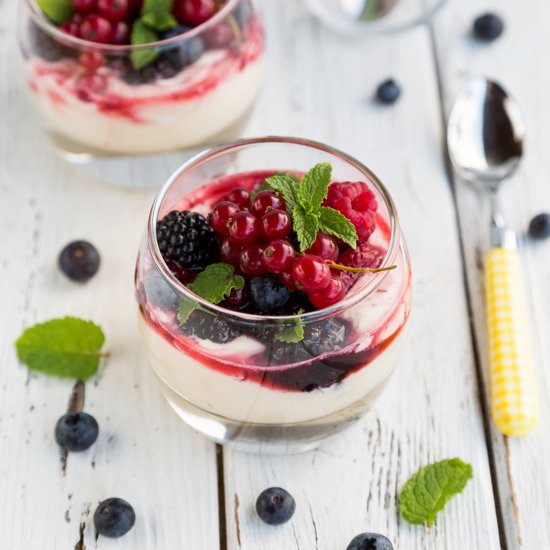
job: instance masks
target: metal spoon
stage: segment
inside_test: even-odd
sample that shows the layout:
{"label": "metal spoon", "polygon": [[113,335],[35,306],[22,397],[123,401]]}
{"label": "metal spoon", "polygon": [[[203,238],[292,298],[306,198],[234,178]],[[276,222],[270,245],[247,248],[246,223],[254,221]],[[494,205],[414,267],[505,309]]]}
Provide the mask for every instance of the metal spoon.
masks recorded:
{"label": "metal spoon", "polygon": [[527,303],[515,233],[506,225],[497,201],[497,193],[501,183],[515,173],[522,157],[525,128],[518,105],[499,84],[483,78],[477,78],[470,81],[453,106],[448,122],[447,141],[451,161],[458,176],[464,180],[476,183],[488,191],[491,202],[491,248],[485,258],[485,286],[488,333],[492,415],[496,425],[504,434],[515,436],[524,435],[535,426],[538,415],[538,404],[530,340],[528,328]]}

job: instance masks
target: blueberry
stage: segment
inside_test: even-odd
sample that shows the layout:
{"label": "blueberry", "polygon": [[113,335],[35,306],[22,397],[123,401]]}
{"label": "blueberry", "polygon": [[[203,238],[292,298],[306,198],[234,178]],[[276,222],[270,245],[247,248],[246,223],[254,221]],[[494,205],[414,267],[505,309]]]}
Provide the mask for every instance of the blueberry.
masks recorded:
{"label": "blueberry", "polygon": [[392,104],[397,101],[401,94],[401,90],[398,84],[392,79],[387,79],[378,86],[376,90],[376,96],[378,101],[385,104]]}
{"label": "blueberry", "polygon": [[96,248],[90,243],[86,241],[74,241],[65,246],[61,252],[58,259],[58,263],[61,270],[68,278],[80,282],[85,282],[96,274],[100,265],[100,255]]}
{"label": "blueberry", "polygon": [[313,356],[318,356],[323,354],[336,352],[341,350],[345,345],[348,328],[347,323],[341,319],[335,318],[313,324],[306,327],[303,344],[307,351]]}
{"label": "blueberry", "polygon": [[98,534],[112,538],[117,538],[123,536],[132,528],[135,523],[136,516],[133,508],[129,503],[122,499],[118,498],[110,498],[101,502],[96,509],[93,518],[95,527]]}
{"label": "blueberry", "polygon": [[280,525],[285,523],[290,520],[294,513],[296,506],[294,498],[284,489],[277,487],[273,487],[265,490],[258,496],[256,503],[256,510],[259,517],[262,521],[270,525]]}
{"label": "blueberry", "polygon": [[259,313],[268,314],[284,306],[290,298],[290,292],[281,282],[277,276],[269,276],[253,277],[250,282],[250,292],[252,301]]}
{"label": "blueberry", "polygon": [[346,550],[393,550],[394,548],[391,542],[385,536],[374,533],[363,533],[353,538]]}
{"label": "blueberry", "polygon": [[178,295],[163,278],[158,272],[153,271],[148,274],[143,283],[146,299],[153,306],[168,310],[175,310],[178,302]]}
{"label": "blueberry", "polygon": [[235,10],[234,15],[236,19],[241,26],[245,24],[252,16],[252,8],[251,4],[249,0],[242,0],[239,5]]}
{"label": "blueberry", "polygon": [[474,20],[472,31],[474,37],[483,41],[490,41],[494,40],[500,36],[504,29],[504,24],[501,18],[497,15],[493,13],[485,13]]}
{"label": "blueberry", "polygon": [[61,417],[58,421],[55,428],[55,439],[59,446],[64,449],[71,452],[78,452],[86,450],[92,446],[97,439],[99,431],[98,423],[90,414],[80,412],[68,413]]}
{"label": "blueberry", "polygon": [[535,216],[531,221],[529,225],[529,234],[532,238],[537,239],[545,239],[550,237],[550,214],[546,213],[542,213]]}
{"label": "blueberry", "polygon": [[[199,37],[196,36],[192,38],[187,38],[176,44],[163,50],[163,56],[168,59],[175,66],[180,69],[195,62],[201,57],[205,50],[204,41]],[[180,35],[190,30],[192,28],[182,25],[169,30],[160,35],[162,39],[169,39]]]}

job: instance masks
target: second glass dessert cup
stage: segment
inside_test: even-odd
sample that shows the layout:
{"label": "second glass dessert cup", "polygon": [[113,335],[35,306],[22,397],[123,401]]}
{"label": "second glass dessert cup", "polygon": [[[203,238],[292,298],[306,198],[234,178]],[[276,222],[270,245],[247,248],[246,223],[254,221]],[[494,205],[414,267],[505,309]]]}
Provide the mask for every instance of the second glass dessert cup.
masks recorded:
{"label": "second glass dessert cup", "polygon": [[[315,448],[326,438],[344,429],[364,414],[381,392],[398,363],[410,307],[410,263],[392,199],[380,181],[361,163],[323,144],[300,139],[270,137],[240,141],[204,152],[187,163],[168,181],[155,199],[137,263],[136,280],[140,333],[146,356],[157,377],[166,399],[187,424],[215,441],[246,451],[292,453]],[[301,175],[320,162],[331,163],[334,182],[364,181],[374,194],[378,205],[375,217],[376,227],[369,240],[374,250],[382,251],[378,265],[382,267],[396,266],[394,270],[361,274],[342,301],[327,308],[289,315],[260,315],[231,310],[209,302],[191,292],[165,263],[157,239],[157,223],[174,210],[187,210],[207,214],[213,203],[236,187],[254,190],[272,173],[289,172]],[[293,343],[280,336],[298,327],[303,329],[302,339]],[[182,306],[195,310],[182,324],[177,313]]]}
{"label": "second glass dessert cup", "polygon": [[185,32],[150,43],[139,45],[116,45],[91,42],[63,31],[46,18],[34,0],[21,0],[19,12],[19,39],[23,57],[24,78],[32,100],[46,128],[55,140],[58,148],[77,160],[77,156],[146,155],[193,148],[202,143],[218,141],[234,135],[250,110],[258,93],[263,73],[264,36],[262,23],[254,0],[227,0],[223,6],[211,19]]}

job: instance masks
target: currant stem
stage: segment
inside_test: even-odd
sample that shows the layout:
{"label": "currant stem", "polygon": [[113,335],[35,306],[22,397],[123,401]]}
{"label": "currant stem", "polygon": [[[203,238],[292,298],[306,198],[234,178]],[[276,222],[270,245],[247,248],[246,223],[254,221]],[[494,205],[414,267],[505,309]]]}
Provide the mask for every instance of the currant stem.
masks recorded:
{"label": "currant stem", "polygon": [[366,272],[371,273],[376,273],[394,270],[397,266],[395,265],[386,267],[378,268],[360,268],[347,266],[333,262],[328,262],[328,266],[333,269],[348,271],[355,273],[362,273]]}

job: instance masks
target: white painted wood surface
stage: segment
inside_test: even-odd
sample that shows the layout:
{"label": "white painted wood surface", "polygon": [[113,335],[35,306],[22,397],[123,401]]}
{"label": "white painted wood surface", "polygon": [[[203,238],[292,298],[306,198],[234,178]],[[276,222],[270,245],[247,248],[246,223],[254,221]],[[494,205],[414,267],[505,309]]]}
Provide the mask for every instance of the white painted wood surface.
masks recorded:
{"label": "white painted wood surface", "polygon": [[[489,71],[513,89],[526,110],[529,133],[528,156],[520,175],[506,189],[502,199],[510,221],[520,231],[539,209],[550,210],[550,173],[544,162],[550,112],[545,96],[548,8],[543,0],[531,0],[529,9],[509,0],[494,4],[508,19],[507,35],[491,46],[474,45],[466,36],[472,17],[492,2],[452,1],[435,20],[433,37],[426,27],[361,43],[347,42],[319,26],[296,0],[264,1],[269,42],[268,71],[262,96],[245,131],[247,135],[274,133],[299,135],[326,141],[362,159],[381,177],[395,197],[412,257],[415,280],[413,313],[403,362],[375,409],[353,429],[315,452],[293,457],[261,457],[223,451],[223,472],[218,472],[215,447],[187,429],[162,401],[141,354],[135,327],[132,282],[133,262],[153,192],[114,188],[56,158],[21,92],[14,33],[15,1],[0,1],[0,289],[3,298],[0,337],[0,549],[77,549],[83,522],[86,549],[171,550],[177,548],[247,550],[301,549],[344,550],[353,536],[368,529],[386,534],[399,550],[444,549],[520,547],[530,550],[549,546],[550,444],[545,436],[549,420],[548,331],[550,324],[550,265],[547,243],[525,247],[524,258],[534,302],[534,321],[541,346],[539,375],[543,413],[538,431],[523,440],[505,441],[489,424],[480,401],[479,374],[485,370],[479,254],[486,241],[486,214],[476,193],[458,186],[455,199],[442,156],[443,125],[437,75],[441,75],[445,109],[466,75]],[[30,375],[16,363],[12,343],[24,326],[66,313],[90,318],[104,325],[111,354],[96,380],[86,385],[85,408],[97,417],[102,430],[99,442],[89,452],[69,458],[64,476],[52,428],[67,406],[72,384]],[[431,531],[405,524],[398,514],[397,498],[404,481],[422,464],[456,455],[474,464],[475,477],[462,496],[453,501]],[[54,266],[58,251],[65,242],[80,237],[91,239],[103,254],[100,274],[83,288],[65,281]],[[113,495],[129,499],[139,516],[134,530],[120,541],[95,540],[90,515],[97,501]],[[271,484],[285,486],[297,499],[297,513],[290,523],[277,529],[262,525],[252,512],[256,494]],[[392,75],[403,84],[403,97],[394,107],[383,108],[370,101],[376,83]],[[218,473],[226,500],[218,510]],[[167,166],[149,175],[162,183]],[[474,341],[469,320],[469,303],[475,316]],[[465,251],[463,264],[457,212]],[[474,344],[478,347],[482,367],[477,366]],[[470,302],[464,287],[466,269]]]}

